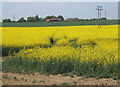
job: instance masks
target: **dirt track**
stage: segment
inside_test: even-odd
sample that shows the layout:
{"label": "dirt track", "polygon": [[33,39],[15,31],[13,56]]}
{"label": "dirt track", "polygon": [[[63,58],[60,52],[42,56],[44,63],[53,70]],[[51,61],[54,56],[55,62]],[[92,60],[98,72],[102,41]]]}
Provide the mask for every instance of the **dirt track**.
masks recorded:
{"label": "dirt track", "polygon": [[50,76],[45,75],[41,75],[38,73],[33,74],[35,75],[29,74],[19,74],[7,73],[3,73],[3,85],[119,85],[119,83],[120,81],[113,80],[112,78],[106,79],[102,78],[104,79],[90,78],[78,77],[76,76],[72,78],[68,76],[58,75],[48,75]]}

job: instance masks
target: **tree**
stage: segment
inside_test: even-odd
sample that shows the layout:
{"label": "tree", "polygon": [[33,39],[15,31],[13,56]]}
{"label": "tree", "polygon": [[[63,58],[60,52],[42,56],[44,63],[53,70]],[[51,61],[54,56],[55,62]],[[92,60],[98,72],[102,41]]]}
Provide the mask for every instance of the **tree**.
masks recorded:
{"label": "tree", "polygon": [[36,22],[40,21],[39,20],[39,18],[37,14],[35,17],[36,18]]}
{"label": "tree", "polygon": [[45,20],[46,19],[52,19],[57,18],[57,17],[53,15],[51,16],[46,16]]}
{"label": "tree", "polygon": [[26,22],[26,21],[23,17],[21,18],[16,22]]}
{"label": "tree", "polygon": [[59,15],[58,18],[62,20],[64,20],[63,16]]}
{"label": "tree", "polygon": [[39,22],[41,22],[45,20],[43,18],[39,18]]}
{"label": "tree", "polygon": [[27,20],[27,22],[36,22],[36,20],[37,22],[36,17],[28,17]]}
{"label": "tree", "polygon": [[39,18],[37,14],[36,16],[30,17],[27,18],[27,22],[39,22]]}
{"label": "tree", "polygon": [[3,19],[2,23],[3,22],[11,22],[11,20],[9,19]]}
{"label": "tree", "polygon": [[108,20],[104,17],[102,18],[100,19],[102,20]]}

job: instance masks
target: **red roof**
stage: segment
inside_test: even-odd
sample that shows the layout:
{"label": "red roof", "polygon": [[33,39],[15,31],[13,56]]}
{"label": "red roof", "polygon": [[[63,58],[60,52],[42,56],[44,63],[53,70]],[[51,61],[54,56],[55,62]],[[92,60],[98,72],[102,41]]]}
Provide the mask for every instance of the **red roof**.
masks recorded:
{"label": "red roof", "polygon": [[46,21],[59,21],[61,19],[46,19]]}
{"label": "red roof", "polygon": [[49,19],[52,20],[60,20],[58,19]]}

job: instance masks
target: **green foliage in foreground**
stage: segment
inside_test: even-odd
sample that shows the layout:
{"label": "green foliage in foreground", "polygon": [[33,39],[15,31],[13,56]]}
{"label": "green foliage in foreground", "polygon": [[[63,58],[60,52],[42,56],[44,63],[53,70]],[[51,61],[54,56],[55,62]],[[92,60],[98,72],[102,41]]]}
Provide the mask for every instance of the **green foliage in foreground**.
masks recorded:
{"label": "green foliage in foreground", "polygon": [[120,64],[115,64],[113,63],[106,66],[100,65],[99,65],[95,62],[86,62],[88,63],[79,61],[77,59],[71,60],[59,61],[56,59],[44,62],[45,61],[40,61],[38,62],[35,58],[33,62],[29,60],[21,58],[17,58],[17,57],[15,58],[7,58],[3,63],[3,72],[21,73],[30,73],[39,72],[45,74],[62,74],[69,73],[71,72],[75,74],[73,75],[84,76],[82,75],[89,77],[96,77],[96,76],[100,78],[112,78],[110,77],[114,78],[118,78],[116,79],[120,78],[120,76],[118,76],[118,71],[120,68]]}
{"label": "green foliage in foreground", "polygon": [[101,20],[100,24],[97,20],[93,20],[91,21],[74,21],[68,22],[70,21],[55,22],[16,22],[6,23],[2,23],[2,26],[5,27],[42,27],[57,26],[72,26],[87,25],[99,25],[97,24],[106,25],[117,25],[118,24],[118,20]]}
{"label": "green foliage in foreground", "polygon": [[44,45],[38,44],[40,45],[29,46],[19,47],[11,46],[7,46],[9,47],[2,46],[2,51],[1,53],[1,49],[0,48],[0,52],[1,54],[2,52],[2,56],[7,56],[12,55],[13,57],[14,53],[18,53],[20,50],[24,49],[33,48],[37,46],[39,46],[43,48],[51,47],[53,45]]}

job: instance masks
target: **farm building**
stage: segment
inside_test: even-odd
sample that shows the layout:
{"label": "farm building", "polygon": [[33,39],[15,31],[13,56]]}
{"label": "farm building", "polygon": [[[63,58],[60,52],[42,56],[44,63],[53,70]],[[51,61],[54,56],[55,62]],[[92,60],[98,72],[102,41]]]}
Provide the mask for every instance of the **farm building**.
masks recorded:
{"label": "farm building", "polygon": [[75,18],[68,18],[64,21],[79,21],[81,19]]}
{"label": "farm building", "polygon": [[47,22],[54,21],[60,21],[61,19],[56,18],[54,19],[46,19]]}

